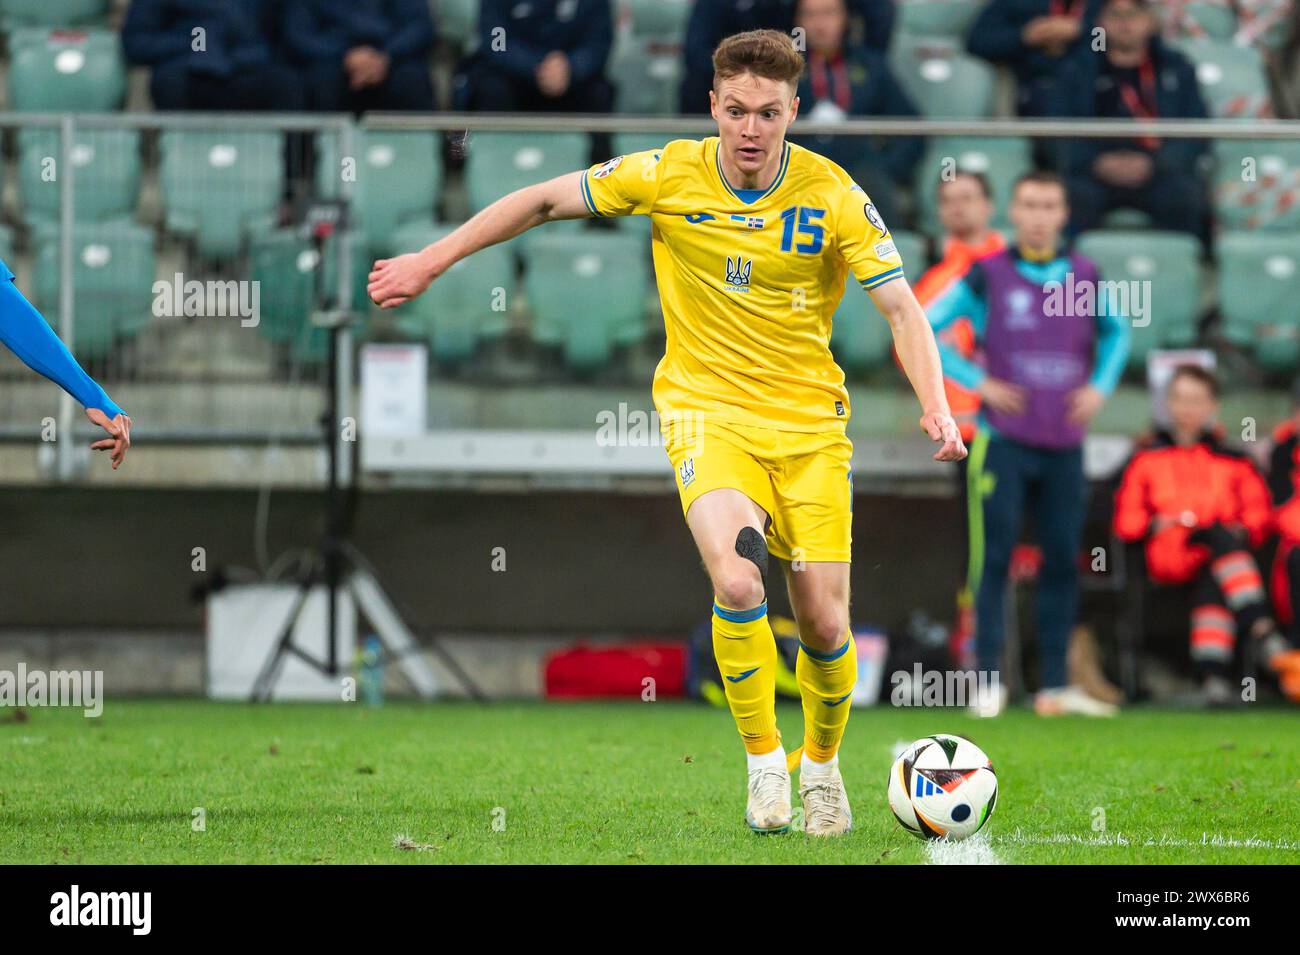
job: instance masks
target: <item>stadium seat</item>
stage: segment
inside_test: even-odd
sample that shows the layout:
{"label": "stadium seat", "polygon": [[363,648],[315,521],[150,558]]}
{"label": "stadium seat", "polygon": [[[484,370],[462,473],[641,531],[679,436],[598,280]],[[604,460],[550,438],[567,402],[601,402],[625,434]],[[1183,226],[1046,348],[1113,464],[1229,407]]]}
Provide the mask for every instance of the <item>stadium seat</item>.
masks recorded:
{"label": "stadium seat", "polygon": [[439,35],[458,47],[465,53],[477,46],[479,27],[479,0],[435,0],[433,14]]}
{"label": "stadium seat", "polygon": [[[74,170],[74,213],[80,221],[102,221],[130,217],[135,211],[141,183],[140,137],[136,130],[101,129],[78,126],[75,131],[71,153]],[[61,212],[59,180],[49,177],[48,170],[57,170],[60,142],[60,132],[47,127],[18,130],[18,162],[17,191],[24,221],[37,230],[55,226]]]}
{"label": "stadium seat", "polygon": [[[472,356],[480,342],[501,336],[509,327],[509,308],[516,287],[514,259],[508,243],[486,248],[458,262],[436,280],[423,295],[395,310],[397,325],[405,335],[429,342],[431,355],[442,364],[457,365]],[[410,224],[399,230],[394,242],[404,248],[422,248],[450,233],[453,228]]]}
{"label": "stadium seat", "polygon": [[1219,140],[1214,144],[1215,168],[1213,187],[1216,225],[1226,230],[1295,230],[1300,228],[1300,144],[1286,140],[1242,141]]}
{"label": "stadium seat", "polygon": [[9,37],[10,64],[8,76],[10,109],[22,112],[107,112],[122,109],[126,90],[126,73],[117,33],[101,30],[56,30],[25,28],[14,31]]}
{"label": "stadium seat", "polygon": [[13,230],[9,226],[0,224],[0,259],[10,266],[11,272],[14,261],[14,237]]}
{"label": "stadium seat", "polygon": [[[393,235],[401,225],[415,220],[431,227],[442,184],[442,164],[438,134],[426,131],[378,131],[356,130],[356,161],[350,208],[353,225],[365,232],[370,250],[380,255],[391,255],[399,246],[394,246]],[[343,167],[338,152],[338,139],[333,133],[324,133],[317,136],[317,185],[320,196],[333,198],[339,195]]]}
{"label": "stadium seat", "polygon": [[1192,0],[1183,4],[1181,14],[1183,18],[1188,24],[1201,32],[1204,36],[1218,40],[1231,40],[1237,30],[1237,15],[1227,0],[1216,0],[1210,3],[1203,0]]}
{"label": "stadium seat", "polygon": [[984,118],[990,116],[993,108],[994,70],[985,62],[965,53],[958,42],[946,37],[918,37],[900,32],[895,34],[889,54],[889,63],[898,81],[922,115],[929,118]]}
{"label": "stadium seat", "polygon": [[615,112],[624,114],[671,115],[677,112],[678,91],[681,81],[681,54],[679,50],[657,46],[650,42],[631,37],[618,41],[610,58],[606,73],[615,86]]}
{"label": "stadium seat", "polygon": [[1262,232],[1228,232],[1220,235],[1216,244],[1218,261],[1217,296],[1223,320],[1223,334],[1228,340],[1250,348],[1261,365],[1273,371],[1294,371],[1300,368],[1300,323],[1296,317],[1296,303],[1300,301],[1300,235]]}
{"label": "stadium seat", "polygon": [[1195,62],[1198,81],[1210,116],[1223,119],[1246,118],[1272,118],[1273,112],[1263,61],[1258,49],[1210,39],[1193,38],[1174,41],[1173,45]]}
{"label": "stadium seat", "polygon": [[[316,272],[318,258],[312,245],[296,229],[280,229],[252,236],[249,249],[249,276],[258,283],[260,315],[258,332],[269,340],[286,344],[293,360],[311,363],[323,362],[328,354],[328,331],[312,325],[309,319],[317,303]],[[365,290],[372,261],[366,251],[364,239],[356,232],[349,235],[352,242],[353,307],[363,318],[353,329],[364,334],[367,297]],[[334,296],[338,283],[336,240],[332,238],[324,244],[324,266],[320,282],[327,296]]]}
{"label": "stadium seat", "polygon": [[942,232],[937,215],[937,190],[940,176],[955,165],[956,170],[968,170],[982,173],[989,181],[995,206],[994,227],[1003,228],[1007,225],[1006,210],[1013,182],[1023,173],[1034,167],[1028,140],[1009,138],[936,137],[929,144],[917,174],[915,185],[920,214],[919,225],[929,235],[937,236]]}
{"label": "stadium seat", "polygon": [[[470,135],[465,175],[471,210],[475,213],[511,191],[587,167],[590,150],[589,136],[581,133],[523,133],[481,132]],[[581,228],[581,220],[563,220],[547,224],[543,230],[533,230],[520,237],[518,248],[524,252],[538,234],[577,233]]]}
{"label": "stadium seat", "polygon": [[525,295],[533,318],[533,336],[536,341],[561,347],[567,365],[576,371],[589,372],[608,362],[616,345],[630,345],[644,338],[647,330],[645,319],[650,276],[644,244],[634,236],[586,231],[575,235],[540,234],[526,249]]}
{"label": "stadium seat", "polygon": [[679,42],[684,38],[691,7],[691,0],[622,0],[630,15],[632,35],[660,41]]}
{"label": "stadium seat", "polygon": [[613,147],[617,155],[622,155],[661,148],[674,139],[681,138],[680,134],[662,133],[642,133],[620,132],[612,135]]}
{"label": "stadium seat", "polygon": [[[831,348],[837,362],[848,374],[860,374],[881,366],[887,361],[892,344],[892,335],[888,324],[871,302],[869,295],[850,272],[847,280],[845,294],[832,319]],[[905,273],[913,284],[928,268],[925,239],[916,233],[895,231],[892,236],[904,264]]]}
{"label": "stadium seat", "polygon": [[193,239],[200,255],[225,259],[239,253],[249,232],[271,227],[281,197],[283,178],[283,137],[278,133],[241,131],[221,132],[164,131],[160,138],[161,167],[160,176],[166,226],[173,233]]}
{"label": "stadium seat", "polygon": [[897,0],[896,28],[915,35],[941,36],[965,38],[971,24],[983,4],[982,0]]}
{"label": "stadium seat", "polygon": [[1129,368],[1144,367],[1147,353],[1154,349],[1187,347],[1195,343],[1201,303],[1200,245],[1194,237],[1178,232],[1107,230],[1088,231],[1080,236],[1075,248],[1098,264],[1102,282],[1122,282],[1128,290],[1141,288],[1141,303],[1147,310],[1148,321],[1141,325],[1130,322],[1131,342]]}
{"label": "stadium seat", "polygon": [[70,27],[103,24],[106,20],[110,4],[108,0],[0,0],[0,25],[7,31],[23,27]]}
{"label": "stadium seat", "polygon": [[[73,350],[79,358],[90,359],[106,356],[119,336],[134,335],[153,321],[155,265],[153,232],[145,227],[128,222],[78,224],[74,231],[73,287],[75,328]],[[34,304],[57,326],[60,304],[60,233],[56,230],[44,234],[36,244],[34,267]]]}

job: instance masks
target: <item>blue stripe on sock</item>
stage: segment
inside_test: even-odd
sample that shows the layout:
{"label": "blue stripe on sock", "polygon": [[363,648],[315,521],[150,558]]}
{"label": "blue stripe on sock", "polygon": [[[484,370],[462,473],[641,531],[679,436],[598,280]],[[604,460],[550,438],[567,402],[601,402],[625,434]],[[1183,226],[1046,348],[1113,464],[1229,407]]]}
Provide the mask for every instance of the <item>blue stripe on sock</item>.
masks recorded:
{"label": "blue stripe on sock", "polygon": [[738,623],[748,623],[759,619],[767,614],[767,603],[765,599],[759,606],[746,610],[733,610],[722,607],[715,602],[713,608],[714,614],[729,622]]}
{"label": "blue stripe on sock", "polygon": [[849,640],[846,640],[844,644],[836,650],[826,653],[814,650],[810,648],[800,640],[799,647],[800,651],[806,654],[810,657],[821,662],[832,662],[840,657],[847,651],[849,644]]}

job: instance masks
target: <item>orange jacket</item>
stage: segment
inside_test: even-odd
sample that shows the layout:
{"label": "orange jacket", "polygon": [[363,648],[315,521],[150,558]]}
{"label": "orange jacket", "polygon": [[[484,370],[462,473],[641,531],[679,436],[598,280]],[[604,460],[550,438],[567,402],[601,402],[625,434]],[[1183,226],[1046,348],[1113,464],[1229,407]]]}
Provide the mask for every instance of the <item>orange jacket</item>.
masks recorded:
{"label": "orange jacket", "polygon": [[1300,543],[1300,482],[1300,438],[1292,421],[1288,420],[1278,426],[1273,434],[1274,445],[1270,460],[1269,483],[1274,505],[1274,523],[1282,540],[1292,544]]}
{"label": "orange jacket", "polygon": [[[949,289],[954,282],[965,276],[974,262],[1005,248],[1005,241],[1000,233],[990,229],[984,241],[977,245],[971,245],[951,237],[945,240],[943,258],[924,273],[914,286],[914,294],[923,306],[937,299]],[[945,390],[950,409],[959,426],[964,441],[969,442],[973,439],[980,400],[979,394],[945,377]],[[976,345],[974,332],[969,321],[962,318],[940,333],[946,342],[968,357],[974,353]]]}
{"label": "orange jacket", "polygon": [[[1188,583],[1209,556],[1208,548],[1188,543],[1190,531],[1219,523],[1245,527],[1252,547],[1258,547],[1266,538],[1272,525],[1269,489],[1250,458],[1226,447],[1212,434],[1206,433],[1195,445],[1177,446],[1168,434],[1161,431],[1149,445],[1136,451],[1124,470],[1115,498],[1113,528],[1117,537],[1126,541],[1146,540],[1147,571],[1153,579],[1168,583]],[[1156,517],[1172,518],[1176,523],[1153,533],[1150,526]]]}

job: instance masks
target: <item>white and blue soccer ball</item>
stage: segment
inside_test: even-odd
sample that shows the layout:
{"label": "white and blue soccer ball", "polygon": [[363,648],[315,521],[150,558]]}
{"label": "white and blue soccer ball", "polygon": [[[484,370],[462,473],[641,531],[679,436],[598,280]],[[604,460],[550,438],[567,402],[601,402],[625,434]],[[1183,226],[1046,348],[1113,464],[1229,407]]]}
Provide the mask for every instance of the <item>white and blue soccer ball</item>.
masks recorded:
{"label": "white and blue soccer ball", "polygon": [[963,840],[978,832],[992,814],[996,801],[998,786],[993,766],[987,755],[967,738],[949,734],[936,734],[911,743],[898,757],[891,768],[888,789],[890,807],[901,825],[916,836],[928,839]]}

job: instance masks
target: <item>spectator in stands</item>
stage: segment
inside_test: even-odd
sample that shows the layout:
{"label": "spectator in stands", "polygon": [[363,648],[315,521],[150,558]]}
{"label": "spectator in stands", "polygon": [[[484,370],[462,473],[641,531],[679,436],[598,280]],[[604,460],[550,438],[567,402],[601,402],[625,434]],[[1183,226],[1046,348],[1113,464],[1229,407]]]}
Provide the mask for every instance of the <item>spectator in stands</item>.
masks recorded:
{"label": "spectator in stands", "polygon": [[459,68],[454,96],[455,108],[461,111],[507,111],[516,112],[559,111],[602,113],[613,110],[614,90],[604,73],[612,44],[613,30],[610,0],[534,0],[525,4],[506,0],[482,0],[479,17],[480,42],[478,48]]}
{"label": "spectator in stands", "polygon": [[[952,176],[941,176],[936,195],[938,216],[943,229],[942,258],[922,275],[912,288],[919,302],[925,307],[948,292],[956,281],[964,278],[974,263],[1006,248],[1002,234],[989,226],[995,210],[989,182],[982,173],[958,169]],[[973,667],[971,640],[974,632],[974,595],[978,589],[983,550],[974,546],[983,539],[981,507],[971,505],[980,501],[979,495],[969,493],[969,458],[957,462],[958,492],[967,516],[969,561],[965,583],[959,589],[957,601],[957,621],[951,642],[953,659],[962,667]],[[973,444],[980,401],[978,392],[946,376],[945,388],[950,410],[968,447]],[[963,358],[974,360],[976,337],[969,316],[959,315],[937,334],[937,338]]]}
{"label": "spectator in stands", "polygon": [[256,0],[132,0],[122,25],[121,36],[125,58],[133,64],[151,67],[150,90],[156,110],[262,110],[295,111],[304,108],[304,89],[294,71],[275,60],[269,36],[274,26],[269,6]]}
{"label": "spectator in stands", "polygon": [[[775,29],[790,34],[795,28],[797,0],[695,0],[688,23],[684,48],[684,75],[680,95],[680,109],[683,114],[706,113],[708,109],[708,94],[713,82],[712,53],[724,37],[737,33],[760,29]],[[892,32],[895,12],[893,0],[846,0],[849,13],[851,44],[856,47],[864,47],[882,55],[886,52]],[[808,48],[806,36],[801,50]]]}
{"label": "spectator in stands", "polygon": [[[983,367],[960,354],[950,343],[938,342],[945,375],[981,394],[982,406],[970,458],[970,486],[981,494],[985,549],[976,602],[976,651],[980,670],[999,673],[1003,646],[1006,584],[1013,550],[1018,541],[1026,507],[1032,510],[1043,559],[1038,579],[1036,628],[1040,679],[1034,707],[1041,716],[1069,713],[1112,716],[1115,707],[1090,697],[1081,687],[1068,684],[1066,654],[1078,607],[1078,557],[1086,499],[1082,446],[1086,428],[1120,378],[1128,353],[1128,326],[1107,308],[1095,263],[1079,254],[1065,252],[1059,239],[1069,213],[1064,182],[1053,172],[1023,174],[1013,188],[1009,212],[1015,231],[1015,245],[981,259],[926,309],[937,333],[942,331],[966,315],[984,352]],[[999,685],[992,695],[981,694],[972,710],[978,716],[995,716],[1006,706],[1006,688]],[[1091,286],[1094,296],[1078,294]]]}
{"label": "spectator in stands", "polygon": [[[1097,22],[1106,32],[1106,50],[1097,54],[1087,49],[1074,58],[1070,80],[1059,99],[1059,114],[1070,117],[1116,119],[1201,119],[1207,116],[1192,63],[1157,37],[1155,16],[1147,0],[1105,0]],[[1125,140],[1074,139],[1064,147],[1064,164],[1069,178],[1073,234],[1098,226],[1104,213],[1119,206],[1147,212],[1155,227],[1193,233],[1208,241],[1205,188],[1196,165],[1207,149],[1205,140],[1146,137]]]}
{"label": "spectator in stands", "polygon": [[1136,452],[1124,470],[1115,499],[1113,529],[1119,540],[1144,543],[1146,575],[1155,582],[1192,589],[1191,654],[1201,679],[1206,702],[1215,706],[1231,702],[1235,694],[1227,675],[1239,631],[1257,642],[1264,660],[1282,676],[1283,690],[1300,703],[1300,652],[1293,651],[1274,622],[1252,549],[1263,543],[1270,529],[1269,489],[1248,456],[1226,447],[1216,432],[1219,386],[1213,373],[1197,365],[1184,365],[1175,370],[1165,395],[1171,424]]}
{"label": "spectator in stands", "polygon": [[1278,536],[1278,548],[1271,573],[1270,590],[1276,618],[1285,629],[1292,645],[1300,645],[1300,381],[1293,387],[1291,415],[1275,429],[1269,464],[1268,481],[1274,507],[1273,524]]}
{"label": "spectator in stands", "polygon": [[1060,76],[1069,56],[1089,45],[1100,0],[991,0],[974,21],[966,39],[969,52],[997,64],[1008,65],[1017,79],[1017,110],[1021,116],[1044,116],[1050,113],[1057,96]]}
{"label": "spectator in stands", "polygon": [[[807,49],[807,68],[799,83],[800,116],[813,121],[838,122],[851,117],[874,116],[911,117],[918,113],[894,78],[882,53],[850,41],[847,0],[798,0],[795,26],[803,28]],[[906,136],[882,137],[879,142],[869,137],[821,136],[807,138],[804,144],[841,165],[868,194],[887,223],[898,219],[897,189],[908,186],[924,148],[921,138]]]}
{"label": "spectator in stands", "polygon": [[434,29],[427,0],[285,0],[282,35],[290,52],[304,70],[309,86],[309,108],[327,112],[400,111],[431,111],[435,105],[428,57],[434,43]]}

